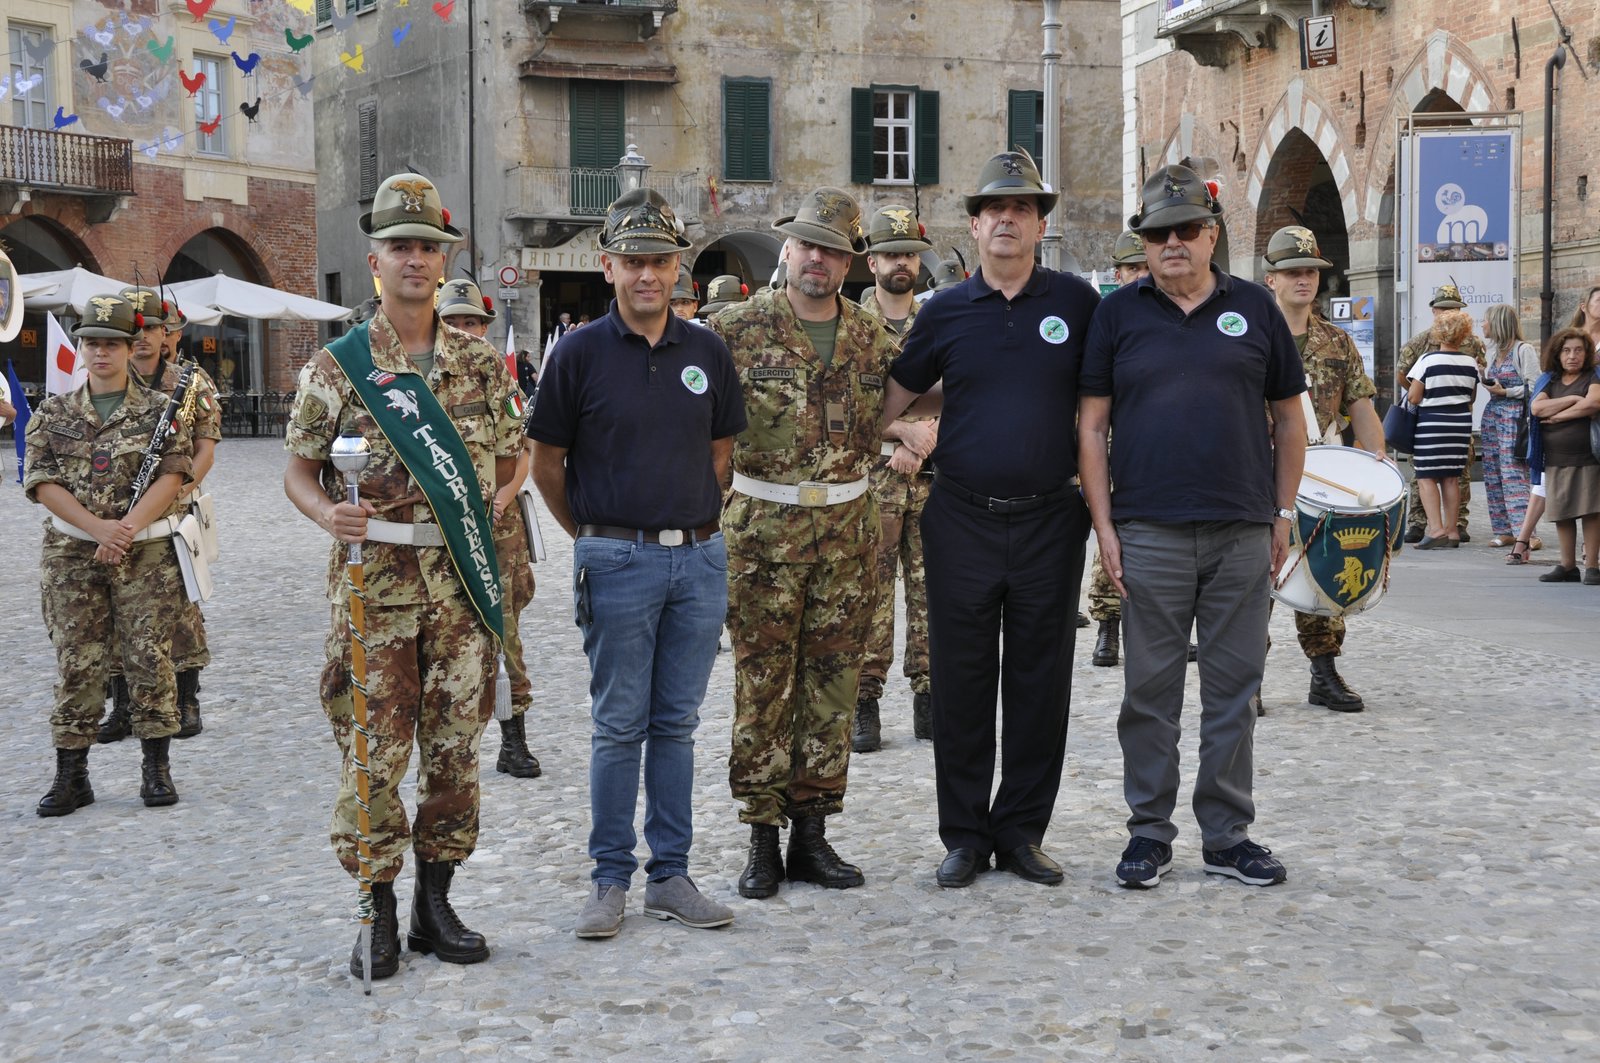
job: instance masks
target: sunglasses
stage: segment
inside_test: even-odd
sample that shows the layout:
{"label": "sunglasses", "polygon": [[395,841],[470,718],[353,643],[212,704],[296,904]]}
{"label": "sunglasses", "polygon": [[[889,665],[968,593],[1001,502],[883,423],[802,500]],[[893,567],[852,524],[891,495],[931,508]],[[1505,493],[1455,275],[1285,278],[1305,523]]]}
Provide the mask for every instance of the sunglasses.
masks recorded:
{"label": "sunglasses", "polygon": [[1142,229],[1140,234],[1144,242],[1162,244],[1168,241],[1170,234],[1176,232],[1180,239],[1184,241],[1191,241],[1197,238],[1203,230],[1209,227],[1209,222],[1198,220],[1184,223],[1174,226]]}

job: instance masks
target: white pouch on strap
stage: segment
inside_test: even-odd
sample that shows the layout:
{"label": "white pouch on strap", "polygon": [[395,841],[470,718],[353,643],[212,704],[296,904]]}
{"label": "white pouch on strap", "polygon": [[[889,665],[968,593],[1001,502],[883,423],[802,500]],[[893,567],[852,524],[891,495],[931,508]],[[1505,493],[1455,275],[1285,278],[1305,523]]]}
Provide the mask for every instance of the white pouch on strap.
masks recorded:
{"label": "white pouch on strap", "polygon": [[188,513],[198,521],[205,557],[208,564],[215,563],[218,558],[220,549],[215,520],[213,497],[208,493],[192,496]]}
{"label": "white pouch on strap", "polygon": [[539,524],[534,492],[529,481],[525,480],[516,495],[516,501],[521,511],[529,552],[533,563],[543,562],[548,559]]}
{"label": "white pouch on strap", "polygon": [[199,522],[193,514],[187,514],[179,521],[173,535],[172,540],[182,574],[188,599],[193,602],[204,602],[209,600],[213,592],[213,586]]}

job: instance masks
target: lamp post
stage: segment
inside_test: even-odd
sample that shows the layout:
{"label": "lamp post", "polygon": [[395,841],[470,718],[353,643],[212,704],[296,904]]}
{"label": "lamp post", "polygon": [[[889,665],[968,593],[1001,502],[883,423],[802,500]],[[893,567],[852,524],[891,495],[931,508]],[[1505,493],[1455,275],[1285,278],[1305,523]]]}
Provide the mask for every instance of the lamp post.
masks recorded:
{"label": "lamp post", "polygon": [[618,162],[617,169],[620,192],[627,192],[637,190],[643,186],[645,175],[650,168],[649,162],[638,153],[637,145],[629,144],[625,153]]}
{"label": "lamp post", "polygon": [[[1060,101],[1058,91],[1057,70],[1062,54],[1060,47],[1060,0],[1043,0],[1044,14],[1042,25],[1044,33],[1043,56],[1043,110],[1042,177],[1048,187],[1060,193],[1059,162]],[[1058,198],[1057,206],[1050,211],[1041,245],[1041,260],[1044,267],[1051,269],[1062,269],[1063,234],[1059,223],[1060,207]]]}

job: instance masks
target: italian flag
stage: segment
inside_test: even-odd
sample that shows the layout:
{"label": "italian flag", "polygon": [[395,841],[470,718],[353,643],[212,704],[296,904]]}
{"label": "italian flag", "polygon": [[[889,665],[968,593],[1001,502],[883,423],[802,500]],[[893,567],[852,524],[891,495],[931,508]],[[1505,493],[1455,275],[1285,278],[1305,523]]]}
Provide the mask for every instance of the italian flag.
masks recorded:
{"label": "italian flag", "polygon": [[520,420],[525,416],[526,410],[525,404],[519,391],[514,388],[506,401],[505,409],[508,416]]}

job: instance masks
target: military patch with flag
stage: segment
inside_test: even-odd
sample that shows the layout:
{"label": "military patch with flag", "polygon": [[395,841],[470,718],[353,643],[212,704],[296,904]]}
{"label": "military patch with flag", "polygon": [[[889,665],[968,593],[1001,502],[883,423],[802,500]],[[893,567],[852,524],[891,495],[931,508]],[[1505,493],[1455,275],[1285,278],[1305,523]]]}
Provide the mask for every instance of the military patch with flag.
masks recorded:
{"label": "military patch with flag", "polygon": [[525,403],[519,391],[514,388],[505,403],[506,414],[520,422],[524,418],[526,411]]}

